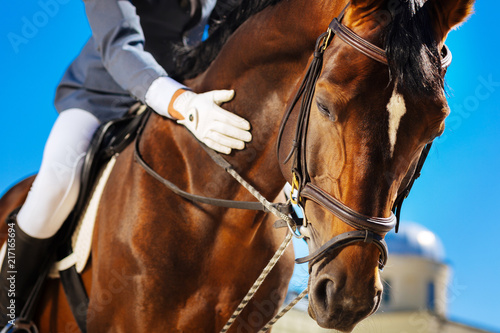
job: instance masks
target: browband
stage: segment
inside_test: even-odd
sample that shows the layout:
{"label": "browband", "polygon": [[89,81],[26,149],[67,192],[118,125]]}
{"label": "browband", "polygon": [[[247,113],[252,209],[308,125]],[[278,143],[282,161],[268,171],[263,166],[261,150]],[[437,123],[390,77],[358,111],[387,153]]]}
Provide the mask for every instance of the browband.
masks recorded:
{"label": "browband", "polygon": [[[383,64],[388,64],[387,56],[385,51],[379,47],[367,41],[361,37],[339,21],[336,17],[330,22],[329,29],[335,33],[339,38],[347,44],[353,47],[365,55]],[[452,59],[452,53],[446,45],[443,44],[441,66],[446,69],[451,63]]]}

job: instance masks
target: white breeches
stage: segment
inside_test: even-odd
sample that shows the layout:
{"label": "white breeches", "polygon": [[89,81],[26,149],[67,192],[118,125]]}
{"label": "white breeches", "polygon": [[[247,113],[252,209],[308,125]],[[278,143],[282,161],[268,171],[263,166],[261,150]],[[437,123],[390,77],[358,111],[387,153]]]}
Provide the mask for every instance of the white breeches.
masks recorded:
{"label": "white breeches", "polygon": [[43,239],[51,237],[58,231],[76,203],[80,187],[80,176],[84,158],[93,135],[100,123],[94,115],[82,109],[70,109],[61,113],[54,124],[44,149],[42,164],[25,202],[18,214],[17,218],[20,228],[30,236]]}

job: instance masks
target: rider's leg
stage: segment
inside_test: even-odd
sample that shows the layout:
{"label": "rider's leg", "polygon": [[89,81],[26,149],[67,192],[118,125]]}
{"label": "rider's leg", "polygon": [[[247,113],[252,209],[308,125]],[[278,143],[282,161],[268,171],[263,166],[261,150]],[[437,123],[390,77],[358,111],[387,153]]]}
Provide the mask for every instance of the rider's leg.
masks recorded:
{"label": "rider's leg", "polygon": [[88,112],[80,109],[70,109],[61,113],[56,122],[45,146],[42,165],[25,202],[18,214],[19,227],[32,237],[43,239],[53,236],[59,229],[71,211],[77,199],[80,186],[80,174],[85,154],[91,139],[99,124],[97,118]]}
{"label": "rider's leg", "polygon": [[8,254],[4,259],[0,274],[0,327],[4,326],[14,317],[10,314],[15,312],[16,318],[22,309],[42,268],[42,263],[46,261],[48,251],[52,244],[53,237],[68,216],[76,202],[80,186],[80,175],[84,156],[93,134],[99,125],[98,119],[87,111],[76,109],[70,109],[61,113],[53,127],[45,147],[41,167],[23,206],[17,215],[17,221],[14,238],[10,240],[14,245],[10,251],[10,258],[16,261],[8,261]]}

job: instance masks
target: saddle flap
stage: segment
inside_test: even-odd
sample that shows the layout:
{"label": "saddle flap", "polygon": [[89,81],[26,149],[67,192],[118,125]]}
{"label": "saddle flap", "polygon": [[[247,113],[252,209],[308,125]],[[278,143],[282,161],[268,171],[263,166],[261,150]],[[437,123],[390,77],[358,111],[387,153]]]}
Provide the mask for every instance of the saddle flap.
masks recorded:
{"label": "saddle flap", "polygon": [[72,253],[70,238],[78,222],[80,216],[88,203],[90,195],[95,187],[98,176],[111,157],[123,151],[135,138],[139,127],[143,118],[145,108],[140,108],[134,113],[128,113],[122,118],[105,123],[100,126],[94,135],[84,160],[81,177],[81,185],[78,200],[73,210],[65,222],[58,235],[61,246],[57,253],[57,260],[61,260]]}

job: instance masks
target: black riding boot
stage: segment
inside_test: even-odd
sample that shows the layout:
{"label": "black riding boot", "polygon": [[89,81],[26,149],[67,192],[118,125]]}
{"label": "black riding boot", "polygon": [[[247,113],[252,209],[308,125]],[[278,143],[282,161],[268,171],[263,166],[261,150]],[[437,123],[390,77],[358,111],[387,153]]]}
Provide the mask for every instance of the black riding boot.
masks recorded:
{"label": "black riding boot", "polygon": [[0,329],[11,323],[22,314],[23,317],[29,315],[29,311],[23,310],[41,274],[46,275],[51,253],[50,249],[53,242],[54,237],[47,239],[40,239],[34,238],[28,235],[20,229],[16,222],[16,215],[12,215],[7,219],[8,229],[8,234],[6,251],[0,273]]}

